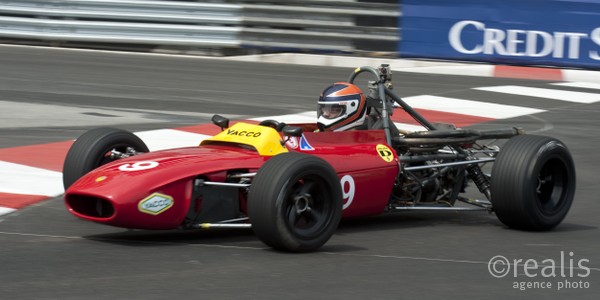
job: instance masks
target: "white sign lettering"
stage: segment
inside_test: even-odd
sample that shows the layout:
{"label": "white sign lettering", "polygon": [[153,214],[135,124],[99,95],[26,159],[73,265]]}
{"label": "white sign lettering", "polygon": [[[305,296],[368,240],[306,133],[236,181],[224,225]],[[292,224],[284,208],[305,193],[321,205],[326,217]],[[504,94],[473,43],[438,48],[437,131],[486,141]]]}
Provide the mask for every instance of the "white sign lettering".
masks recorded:
{"label": "white sign lettering", "polygon": [[[448,37],[450,44],[454,50],[464,54],[477,54],[532,57],[544,57],[550,55],[555,58],[579,59],[581,55],[580,45],[582,40],[589,39],[600,47],[600,27],[593,30],[590,34],[574,32],[549,32],[534,30],[488,28],[484,23],[472,20],[464,20],[456,23],[449,30]],[[470,36],[480,36],[481,40],[470,46],[466,46],[463,42],[463,37],[468,29]],[[600,60],[600,53],[596,50],[591,50],[588,55],[591,59]]]}

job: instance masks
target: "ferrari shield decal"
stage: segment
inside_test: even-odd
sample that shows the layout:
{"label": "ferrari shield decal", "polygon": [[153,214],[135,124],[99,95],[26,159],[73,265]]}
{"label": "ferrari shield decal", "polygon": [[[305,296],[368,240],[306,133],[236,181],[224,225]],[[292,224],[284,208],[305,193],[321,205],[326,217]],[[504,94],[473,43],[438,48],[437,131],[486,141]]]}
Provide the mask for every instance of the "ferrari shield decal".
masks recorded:
{"label": "ferrari shield decal", "polygon": [[303,134],[300,140],[299,145],[299,146],[301,150],[308,151],[313,151],[314,149],[309,143]]}
{"label": "ferrari shield decal", "polygon": [[378,144],[376,147],[376,150],[379,155],[383,160],[387,162],[391,162],[394,160],[394,156],[392,150],[388,147],[387,146],[382,144]]}
{"label": "ferrari shield decal", "polygon": [[154,193],[139,202],[138,207],[139,211],[145,213],[153,215],[157,215],[167,210],[173,206],[174,202],[172,197],[164,194]]}

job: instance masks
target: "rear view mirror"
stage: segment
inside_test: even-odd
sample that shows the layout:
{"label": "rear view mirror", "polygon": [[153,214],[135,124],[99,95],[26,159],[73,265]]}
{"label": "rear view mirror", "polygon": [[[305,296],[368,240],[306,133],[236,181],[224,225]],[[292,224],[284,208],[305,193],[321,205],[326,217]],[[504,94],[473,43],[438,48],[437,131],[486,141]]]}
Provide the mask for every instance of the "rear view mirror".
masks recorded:
{"label": "rear view mirror", "polygon": [[230,120],[224,117],[217,114],[215,114],[211,119],[212,123],[218,126],[223,130],[229,127],[229,122]]}

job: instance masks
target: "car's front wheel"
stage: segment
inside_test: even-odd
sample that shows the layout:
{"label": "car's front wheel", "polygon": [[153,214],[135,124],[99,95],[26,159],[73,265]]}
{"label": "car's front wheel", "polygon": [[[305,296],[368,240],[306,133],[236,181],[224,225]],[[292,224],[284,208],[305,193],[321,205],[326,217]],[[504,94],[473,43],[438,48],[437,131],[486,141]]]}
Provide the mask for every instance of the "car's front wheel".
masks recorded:
{"label": "car's front wheel", "polygon": [[259,170],[254,178],[249,192],[248,205],[248,214],[254,232],[264,243],[278,250],[293,252],[304,252],[315,251],[328,241],[336,229],[340,221],[342,212],[342,190],[335,171],[327,162],[315,156],[297,153],[283,153],[268,160]]}
{"label": "car's front wheel", "polygon": [[94,169],[114,160],[109,154],[112,150],[122,153],[127,153],[132,151],[139,152],[149,152],[148,148],[142,140],[131,132],[125,130],[112,128],[96,128],[86,132],[76,140],[69,150],[65,159],[63,167],[63,183],[65,190],[81,177]]}

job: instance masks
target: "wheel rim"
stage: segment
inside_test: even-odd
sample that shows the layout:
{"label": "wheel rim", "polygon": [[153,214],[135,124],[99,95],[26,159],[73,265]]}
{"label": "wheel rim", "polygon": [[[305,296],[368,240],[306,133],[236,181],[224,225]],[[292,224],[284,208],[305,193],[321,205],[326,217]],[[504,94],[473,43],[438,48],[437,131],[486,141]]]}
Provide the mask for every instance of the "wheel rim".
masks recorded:
{"label": "wheel rim", "polygon": [[290,187],[284,198],[284,205],[283,210],[285,223],[292,233],[299,238],[309,239],[319,236],[321,232],[325,230],[331,221],[333,211],[331,202],[327,200],[332,196],[325,182],[321,177],[314,175],[308,175],[300,178],[293,182],[290,182]]}
{"label": "wheel rim", "polygon": [[567,171],[566,167],[563,161],[557,158],[554,158],[547,161],[540,170],[537,176],[537,183],[535,191],[538,203],[543,212],[550,214],[559,210],[564,202],[565,195],[567,191],[568,184]]}

